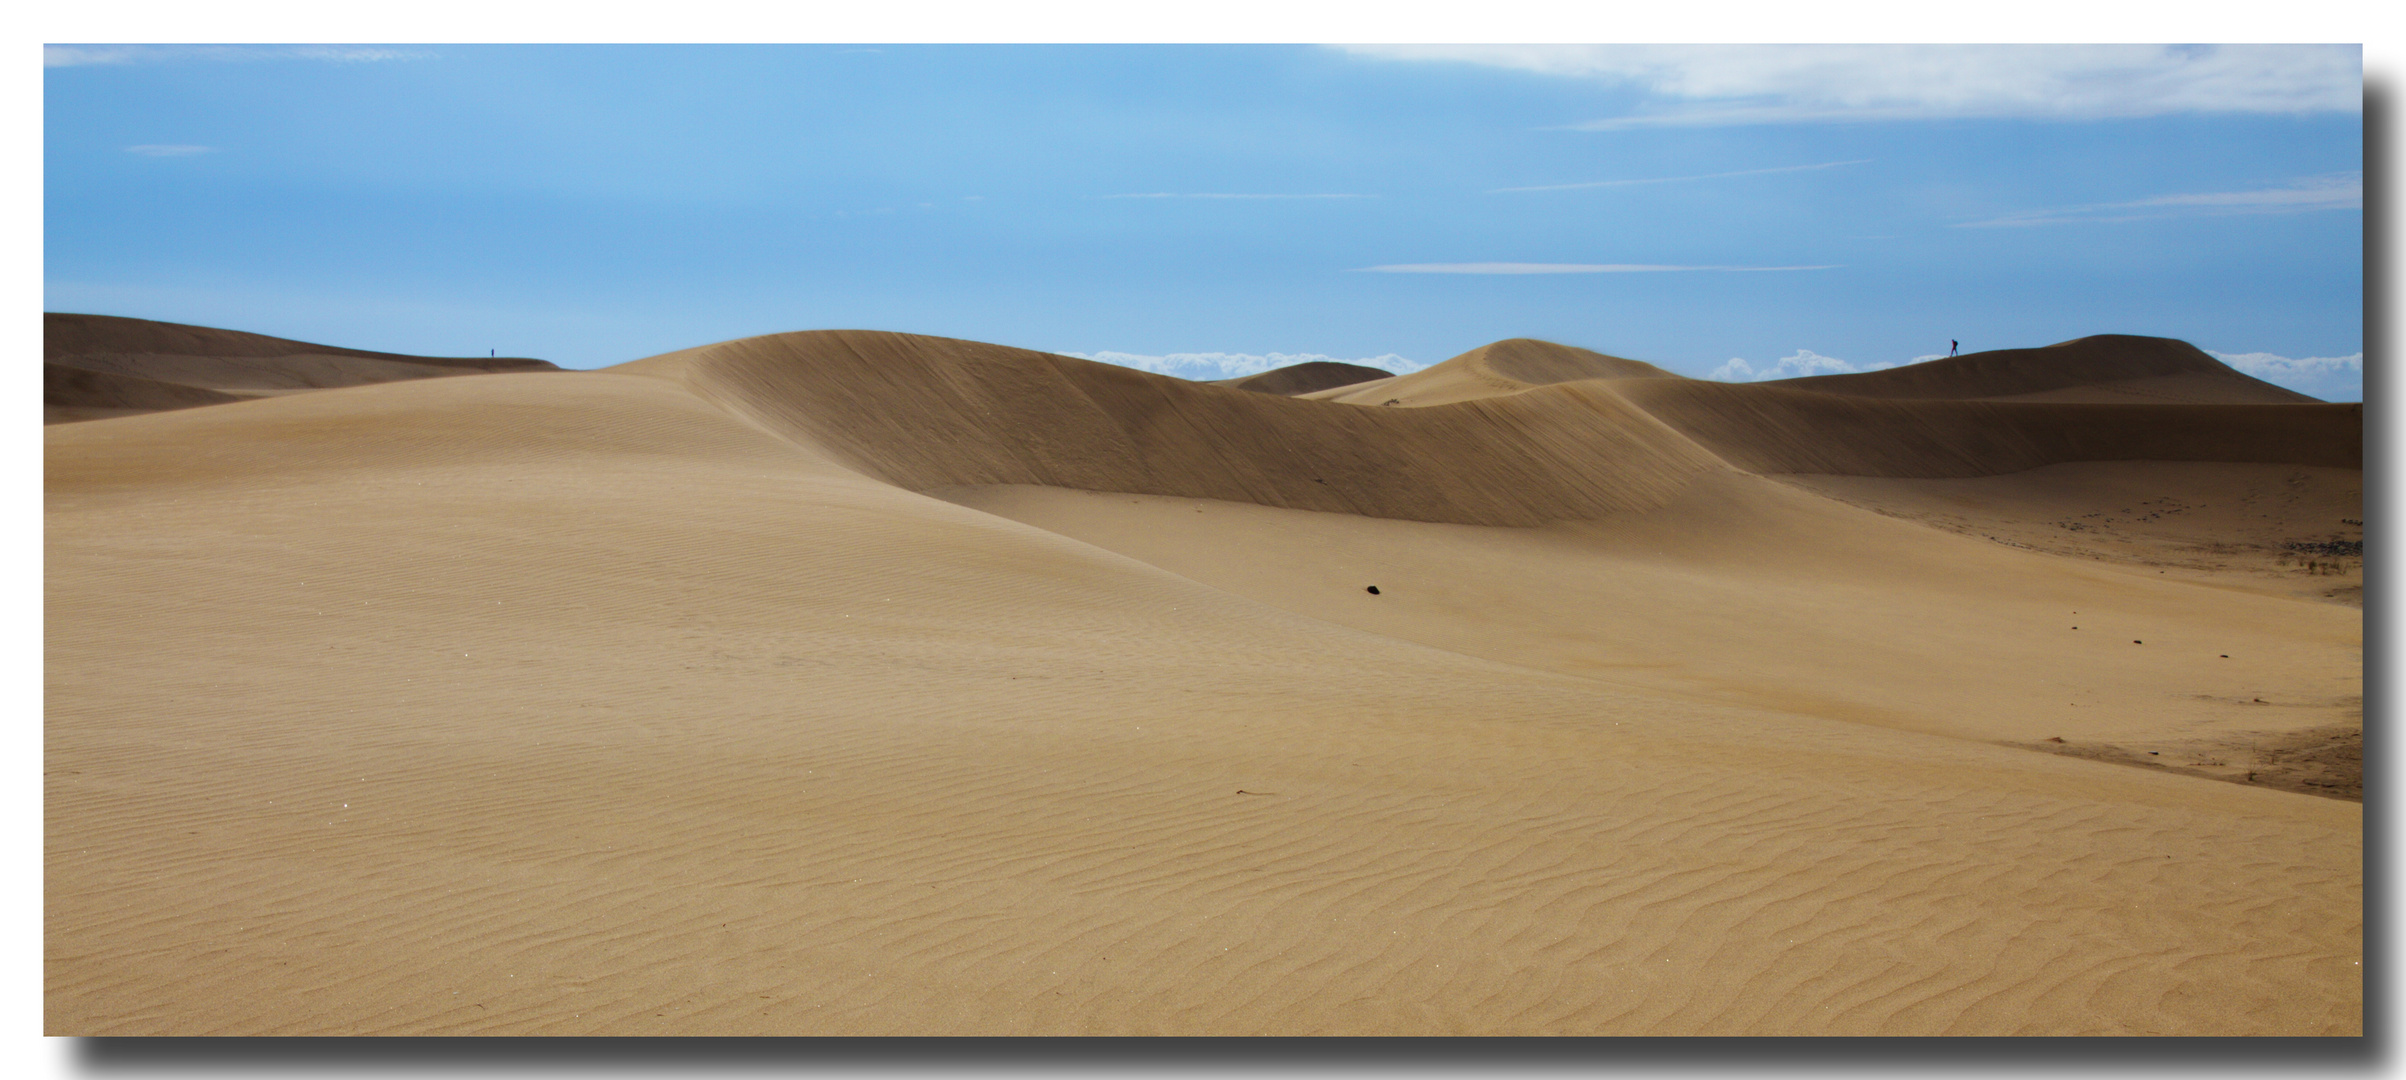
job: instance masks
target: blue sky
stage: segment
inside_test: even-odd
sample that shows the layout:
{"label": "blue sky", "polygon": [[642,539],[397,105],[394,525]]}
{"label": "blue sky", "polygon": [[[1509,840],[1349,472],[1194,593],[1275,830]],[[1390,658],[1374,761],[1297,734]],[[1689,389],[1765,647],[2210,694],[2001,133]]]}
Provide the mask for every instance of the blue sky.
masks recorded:
{"label": "blue sky", "polygon": [[2106,331],[2182,337],[2265,377],[2335,400],[2361,397],[2363,266],[2361,59],[2354,47],[1327,48],[1303,46],[574,46],[84,47],[45,50],[45,307],[237,328],[352,347],[441,355],[517,354],[588,368],[728,338],[789,330],[861,326],[972,338],[1212,378],[1311,357],[1414,368],[1506,336],[1539,337],[1651,361],[1695,377],[1748,378],[1864,369],[1970,349],[2039,345]]}

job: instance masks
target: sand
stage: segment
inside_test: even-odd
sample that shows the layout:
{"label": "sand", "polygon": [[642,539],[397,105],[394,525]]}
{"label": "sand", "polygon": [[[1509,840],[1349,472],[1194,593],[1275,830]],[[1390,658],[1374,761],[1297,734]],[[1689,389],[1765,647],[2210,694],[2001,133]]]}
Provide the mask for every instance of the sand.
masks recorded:
{"label": "sand", "polygon": [[[2362,1032],[2362,805],[2307,781],[2324,728],[2361,726],[2361,615],[2333,581],[2256,549],[2325,535],[2361,490],[2339,406],[1855,400],[1784,387],[1729,401],[1623,367],[1419,409],[1293,398],[946,340],[843,331],[730,342],[609,369],[382,382],[47,428],[45,1031],[62,1034],[2347,1034]],[[1796,456],[1798,393],[1909,418],[1845,443],[1853,473],[1755,469],[1738,459]],[[2114,410],[2287,409],[2201,457],[2173,414]],[[2255,781],[2189,763],[2252,732],[2266,763]],[[1728,417],[1745,409],[1780,420],[1749,444]],[[2053,460],[2087,445],[2173,458]],[[1930,444],[1955,448],[1938,475],[1914,466]],[[2090,534],[2054,526],[2095,510],[2113,521]],[[2179,565],[2186,544],[2242,549]],[[1979,433],[2005,414],[2018,442]]]}

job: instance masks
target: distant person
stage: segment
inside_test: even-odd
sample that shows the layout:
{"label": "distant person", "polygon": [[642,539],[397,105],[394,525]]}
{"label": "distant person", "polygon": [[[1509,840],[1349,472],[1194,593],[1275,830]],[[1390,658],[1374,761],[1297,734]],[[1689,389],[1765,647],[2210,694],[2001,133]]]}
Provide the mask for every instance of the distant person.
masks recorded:
{"label": "distant person", "polygon": [[1956,356],[1959,348],[1959,341],[1950,339],[1950,357]]}

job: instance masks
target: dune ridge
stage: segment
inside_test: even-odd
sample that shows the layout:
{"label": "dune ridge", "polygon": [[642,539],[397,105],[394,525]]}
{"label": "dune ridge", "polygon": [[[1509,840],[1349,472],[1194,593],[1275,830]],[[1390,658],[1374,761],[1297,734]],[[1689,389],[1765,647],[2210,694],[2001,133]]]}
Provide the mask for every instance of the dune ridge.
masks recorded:
{"label": "dune ridge", "polygon": [[[230,403],[273,394],[401,380],[498,372],[558,371],[550,362],[527,358],[447,358],[384,353],[315,344],[238,331],[112,316],[48,312],[44,314],[45,421],[60,422],[147,411]],[[67,374],[77,371],[94,373],[95,378]]]}

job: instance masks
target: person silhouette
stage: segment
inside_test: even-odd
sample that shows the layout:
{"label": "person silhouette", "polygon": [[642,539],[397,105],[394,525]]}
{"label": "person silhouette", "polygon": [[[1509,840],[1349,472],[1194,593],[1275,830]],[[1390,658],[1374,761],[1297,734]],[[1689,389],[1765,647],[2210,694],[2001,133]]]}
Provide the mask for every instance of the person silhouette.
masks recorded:
{"label": "person silhouette", "polygon": [[1959,341],[1952,339],[1950,341],[1950,357],[1957,355],[1959,347]]}

